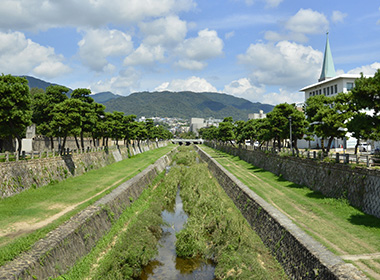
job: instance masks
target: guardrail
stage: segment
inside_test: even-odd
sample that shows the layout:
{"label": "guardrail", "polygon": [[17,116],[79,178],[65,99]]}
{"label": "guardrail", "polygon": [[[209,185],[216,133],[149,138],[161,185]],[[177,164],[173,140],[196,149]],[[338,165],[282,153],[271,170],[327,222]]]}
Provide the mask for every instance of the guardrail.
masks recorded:
{"label": "guardrail", "polygon": [[61,154],[59,150],[54,150],[36,151],[28,152],[22,151],[21,155],[17,152],[10,152],[0,153],[0,162],[6,162],[24,160],[29,160],[47,158],[52,158],[60,156],[65,156],[84,153],[95,152],[106,150],[113,150],[124,147],[124,145],[117,145],[119,146],[113,145],[115,146],[89,147],[85,149],[69,149],[69,148],[62,150]]}
{"label": "guardrail", "polygon": [[328,161],[339,163],[350,164],[366,165],[367,167],[376,166],[380,165],[380,158],[368,152],[360,153],[356,154],[350,153],[346,150],[342,150],[330,152],[327,156],[324,156],[321,150],[299,150],[287,148],[283,147],[280,151],[271,147],[263,147],[244,145],[245,149],[250,150],[259,150],[267,152],[271,152],[276,153],[282,155],[295,156],[305,158]]}

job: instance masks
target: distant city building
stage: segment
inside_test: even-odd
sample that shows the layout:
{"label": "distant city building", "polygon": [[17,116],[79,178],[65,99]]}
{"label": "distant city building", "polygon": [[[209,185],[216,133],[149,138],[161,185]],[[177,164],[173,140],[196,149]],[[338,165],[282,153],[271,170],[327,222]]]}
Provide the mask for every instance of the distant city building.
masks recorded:
{"label": "distant city building", "polygon": [[248,114],[248,120],[253,119],[261,119],[266,118],[266,114],[264,114],[263,110],[260,110],[259,113]]}
{"label": "distant city building", "polygon": [[208,126],[203,118],[191,118],[190,121],[190,131],[195,133],[197,136],[199,135],[198,130],[202,128]]}

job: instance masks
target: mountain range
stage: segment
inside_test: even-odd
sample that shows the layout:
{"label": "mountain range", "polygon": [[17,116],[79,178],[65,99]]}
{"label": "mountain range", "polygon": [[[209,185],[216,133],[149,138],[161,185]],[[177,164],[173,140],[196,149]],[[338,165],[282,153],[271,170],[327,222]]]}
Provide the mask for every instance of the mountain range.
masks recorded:
{"label": "mountain range", "polygon": [[[162,91],[164,92],[138,92],[125,96],[116,95],[111,92],[103,92],[91,95],[95,102],[105,104],[107,112],[120,111],[128,115],[133,114],[139,117],[143,116],[150,117],[175,117],[187,119],[194,117],[207,118],[211,117],[221,119],[230,116],[235,120],[247,120],[250,113],[258,113],[261,109],[266,113],[270,112],[274,106],[267,104],[263,104],[258,102],[254,103],[242,98],[238,98],[228,94],[211,92],[193,92],[189,91],[177,92]],[[35,87],[45,89],[50,85],[54,84],[29,76],[23,76],[28,80],[30,89]]]}

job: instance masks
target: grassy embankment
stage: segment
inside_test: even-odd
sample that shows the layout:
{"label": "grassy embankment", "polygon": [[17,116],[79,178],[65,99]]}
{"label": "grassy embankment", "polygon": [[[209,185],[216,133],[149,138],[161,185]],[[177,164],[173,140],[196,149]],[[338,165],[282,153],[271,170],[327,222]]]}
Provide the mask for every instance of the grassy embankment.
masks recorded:
{"label": "grassy embankment", "polygon": [[90,171],[80,176],[71,178],[61,182],[52,184],[36,189],[30,189],[12,197],[7,198],[0,200],[0,265],[17,257],[20,253],[29,249],[38,240],[46,236],[46,234],[80,211],[84,209],[106,194],[110,192],[123,182],[131,178],[153,163],[159,158],[169,152],[174,146],[170,145],[165,147],[142,153],[131,158],[112,164],[100,169]]}
{"label": "grassy embankment", "polygon": [[[380,258],[375,254],[380,252],[380,219],[368,215],[349,205],[348,201],[344,199],[336,199],[324,197],[321,193],[313,191],[306,187],[295,184],[262,169],[256,167],[236,157],[230,155],[210,148],[203,145],[202,148],[239,179],[265,200],[276,207],[286,215],[306,232],[324,245],[334,253],[340,256],[348,262],[351,262],[373,279],[380,279]],[[368,254],[372,254],[373,258],[368,260]]]}
{"label": "grassy embankment", "polygon": [[[195,151],[189,152],[187,148],[180,148],[181,152],[176,155],[175,160],[176,164],[165,177],[161,176],[155,180],[161,180],[160,184],[152,184],[153,186],[143,192],[142,196],[131,205],[111,230],[96,247],[93,251],[74,267],[70,273],[64,275],[59,279],[129,279],[133,276],[138,277],[140,270],[140,266],[146,264],[149,257],[154,255],[153,249],[158,237],[156,228],[160,221],[157,217],[159,203],[163,208],[173,202],[179,185],[185,209],[190,215],[184,230],[177,234],[177,254],[181,256],[211,258],[217,261],[216,274],[217,279],[286,279],[283,270],[270,254],[261,241],[252,230],[216,181],[210,174],[205,164],[196,164]],[[146,240],[150,238],[151,242]]]}

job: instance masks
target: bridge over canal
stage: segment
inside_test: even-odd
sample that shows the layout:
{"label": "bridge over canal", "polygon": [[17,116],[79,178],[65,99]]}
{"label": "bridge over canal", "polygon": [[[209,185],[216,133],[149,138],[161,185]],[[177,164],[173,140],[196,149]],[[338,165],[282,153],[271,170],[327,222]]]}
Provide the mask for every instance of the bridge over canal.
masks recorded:
{"label": "bridge over canal", "polygon": [[171,142],[174,144],[184,145],[189,146],[191,144],[203,144],[204,139],[171,139]]}

